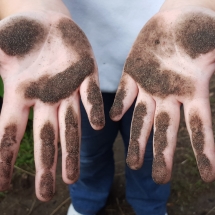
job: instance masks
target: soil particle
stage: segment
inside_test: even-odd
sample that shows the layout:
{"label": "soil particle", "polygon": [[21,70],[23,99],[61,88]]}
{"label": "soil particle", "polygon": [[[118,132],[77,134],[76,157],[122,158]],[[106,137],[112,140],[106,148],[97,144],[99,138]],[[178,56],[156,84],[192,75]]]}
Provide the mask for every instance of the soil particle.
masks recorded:
{"label": "soil particle", "polygon": [[11,164],[13,158],[13,154],[12,152],[8,152],[7,157],[7,161],[1,162],[0,165],[1,169],[0,170],[0,175],[1,179],[3,179],[4,181],[4,179],[9,181],[10,180]]}
{"label": "soil particle", "polygon": [[212,173],[212,167],[210,161],[204,153],[200,154],[198,154],[197,157],[197,162],[200,173],[200,174],[202,178],[205,182],[210,182],[214,181],[214,177]]}
{"label": "soil particle", "polygon": [[52,173],[50,171],[46,171],[46,173],[45,171],[41,177],[40,186],[40,193],[41,197],[45,199],[45,200],[49,200],[54,196],[53,185],[54,183],[54,179]]}
{"label": "soil particle", "polygon": [[140,138],[141,132],[144,122],[144,118],[147,114],[147,111],[146,106],[144,103],[140,102],[135,108],[132,123],[131,134],[131,138],[128,151],[126,162],[129,167],[132,167],[137,169],[141,167],[140,165],[141,165],[139,161],[140,159],[139,144],[140,144],[138,140]]}
{"label": "soil particle", "polygon": [[79,156],[80,155],[76,156],[71,153],[69,153],[66,158],[66,166],[67,174],[67,178],[73,182],[77,181],[79,177]]}
{"label": "soil particle", "polygon": [[46,122],[41,130],[40,135],[41,141],[42,139],[41,155],[41,159],[43,167],[43,168],[48,169],[49,169],[53,166],[54,162],[55,152],[55,147],[54,143],[55,139],[55,134],[54,129],[52,124],[48,121],[49,122]]}
{"label": "soil particle", "polygon": [[159,97],[164,98],[170,95],[185,96],[192,96],[195,88],[191,80],[183,75],[179,75],[173,71],[165,70],[161,70],[160,67],[159,62],[152,59],[147,62],[146,63],[146,59],[134,58],[128,58],[125,65],[125,69],[124,71],[130,75],[145,91],[152,95]]}
{"label": "soil particle", "polygon": [[164,184],[166,181],[167,175],[168,177],[168,172],[166,166],[166,164],[163,153],[161,153],[159,154],[154,157],[153,164],[152,173],[152,177],[155,183],[160,184]]}
{"label": "soil particle", "polygon": [[137,169],[141,168],[139,159],[140,161],[139,153],[140,155],[139,148],[139,142],[135,140],[130,140],[127,156],[126,161],[127,165],[131,168],[134,169],[138,170]]}
{"label": "soil particle", "polygon": [[0,31],[0,47],[7,55],[12,56],[19,56],[21,57],[27,54],[35,48],[38,44],[43,42],[44,41],[46,36],[46,32],[44,29],[43,25],[36,21],[28,18],[22,17],[18,17],[20,18],[14,18],[9,21]]}
{"label": "soil particle", "polygon": [[123,81],[122,80],[120,86],[122,87],[117,91],[114,102],[112,108],[111,106],[110,114],[109,114],[112,119],[116,117],[121,115],[124,107],[123,102],[124,98],[126,97],[125,82]]}
{"label": "soil particle", "polygon": [[169,114],[166,112],[162,112],[158,114],[155,121],[155,127],[156,129],[154,135],[154,146],[155,156],[153,161],[152,176],[154,181],[159,184],[162,184],[166,182],[166,179],[168,175],[168,171],[166,167],[165,159],[163,153],[168,144],[167,139],[167,130],[169,126],[170,120]]}
{"label": "soil particle", "polygon": [[88,92],[88,96],[87,97],[88,101],[92,106],[90,113],[90,121],[94,126],[103,127],[105,124],[105,120],[103,106],[103,101],[101,93],[99,88],[97,84],[93,78],[91,78],[89,84],[87,92]]}
{"label": "soil particle", "polygon": [[166,24],[164,19],[160,16],[152,19],[144,26],[135,42],[131,52],[125,64],[124,72],[130,75],[144,90],[150,94],[158,97],[165,98],[170,95],[183,96],[191,97],[193,94],[195,89],[192,80],[188,77],[181,75],[169,68],[161,66],[160,58],[165,58],[171,57],[175,52],[175,40],[172,34],[172,31],[168,24]]}
{"label": "soil particle", "polygon": [[169,114],[166,112],[162,112],[157,115],[155,122],[156,129],[154,135],[154,144],[155,154],[158,154],[163,152],[167,146],[168,145],[167,140],[167,130],[169,126],[170,120]]}
{"label": "soil particle", "polygon": [[16,145],[17,140],[16,142],[17,126],[16,124],[12,124],[8,125],[6,128],[5,126],[5,131],[1,141],[1,146],[0,144],[1,149],[8,149],[14,145],[15,143]]}
{"label": "soil particle", "polygon": [[8,189],[11,175],[12,161],[14,156],[13,149],[12,150],[13,145],[17,143],[16,139],[17,129],[17,125],[15,124],[11,124],[5,128],[5,132],[2,138],[0,148],[0,154],[1,158],[0,167],[0,179],[1,183],[0,184],[0,188],[1,190],[5,190]]}
{"label": "soil particle", "polygon": [[0,150],[0,151],[2,162],[3,160],[6,165],[11,166],[11,165],[13,158],[14,153],[11,151],[3,149]]}
{"label": "soil particle", "polygon": [[198,166],[200,173],[201,176],[204,181],[209,182],[213,180],[212,167],[210,161],[207,157],[203,152],[204,151],[205,139],[204,141],[205,137],[203,130],[203,124],[201,119],[199,115],[195,112],[194,111],[191,115],[190,113],[190,119],[189,124],[190,122],[190,127],[192,134],[192,143],[194,148],[197,155],[196,156]]}
{"label": "soil particle", "polygon": [[41,77],[38,81],[30,82],[30,84],[26,87],[25,92],[25,98],[30,99],[39,99],[45,103],[56,103],[60,101],[62,99],[64,99],[68,97],[78,88],[85,78],[94,72],[94,61],[92,58],[88,57],[84,57],[76,63],[72,65],[64,71],[52,77],[46,76]]}
{"label": "soil particle", "polygon": [[184,15],[182,20],[177,24],[176,31],[176,41],[179,46],[182,47],[189,56],[194,59],[198,57],[199,57],[200,54],[205,54],[215,49],[215,19],[206,14],[200,12],[196,12],[194,13],[190,13],[186,15]]}
{"label": "soil particle", "polygon": [[144,121],[144,117],[147,115],[147,111],[146,106],[143,102],[140,102],[135,108],[134,112],[134,116],[132,121],[131,138],[132,140],[136,140],[140,137],[142,128],[143,126]]}
{"label": "soil particle", "polygon": [[6,179],[6,175],[10,175],[8,176],[10,177],[11,166],[7,166],[6,164],[0,163],[0,169],[1,167],[0,172],[0,190],[3,191],[7,190],[9,188],[10,184],[10,181],[7,177]]}
{"label": "soil particle", "polygon": [[173,35],[171,30],[167,28],[168,25],[164,19],[165,18],[159,17],[154,17],[147,23],[141,31],[135,43],[135,45],[139,46],[139,50],[144,50],[152,52],[154,52],[159,55],[166,56],[168,56],[175,52],[174,40]]}
{"label": "soil particle", "polygon": [[195,113],[190,115],[190,126],[192,133],[192,140],[193,146],[196,151],[197,154],[202,153],[203,153],[204,147],[204,138],[205,136],[203,132],[203,126],[202,121],[198,114]]}
{"label": "soil particle", "polygon": [[91,52],[91,47],[88,41],[86,36],[80,28],[71,20],[67,18],[62,18],[59,22],[58,26],[57,26],[61,33],[64,44],[68,47],[69,47],[73,48],[71,49],[77,51],[81,58],[82,57],[86,55],[91,55],[90,50]]}
{"label": "soil particle", "polygon": [[66,158],[66,166],[67,178],[71,180],[72,181],[77,180],[79,176],[79,140],[78,121],[77,116],[75,112],[72,107],[73,106],[69,106],[66,113],[65,120],[66,128],[65,132],[66,146],[66,150],[68,154]]}
{"label": "soil particle", "polygon": [[[1,191],[6,190],[9,188],[11,175],[11,167],[12,169],[11,163],[7,163],[4,161],[2,162],[0,162],[0,189]],[[12,162],[12,159],[11,160]]]}

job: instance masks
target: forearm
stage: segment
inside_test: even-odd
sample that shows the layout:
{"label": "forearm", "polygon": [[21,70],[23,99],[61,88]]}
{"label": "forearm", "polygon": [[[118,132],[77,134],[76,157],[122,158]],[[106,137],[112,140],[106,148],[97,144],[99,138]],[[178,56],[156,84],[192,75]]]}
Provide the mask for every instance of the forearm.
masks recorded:
{"label": "forearm", "polygon": [[177,8],[187,6],[198,6],[208,8],[215,11],[215,0],[165,0],[165,1],[160,10],[161,11],[163,11]]}
{"label": "forearm", "polygon": [[6,17],[16,13],[23,12],[31,10],[45,10],[54,11],[65,14],[65,15],[70,16],[70,14],[68,10],[65,6],[61,0],[15,0],[17,1],[11,0],[0,0],[0,19],[2,19]]}

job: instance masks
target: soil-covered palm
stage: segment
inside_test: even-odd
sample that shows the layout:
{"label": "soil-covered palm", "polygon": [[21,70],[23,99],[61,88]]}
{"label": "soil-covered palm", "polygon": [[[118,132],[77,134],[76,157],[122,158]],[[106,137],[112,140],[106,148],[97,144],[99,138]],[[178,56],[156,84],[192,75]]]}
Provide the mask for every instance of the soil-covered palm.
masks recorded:
{"label": "soil-covered palm", "polygon": [[[124,66],[124,71],[117,95],[110,114],[113,120],[119,119],[132,103],[136,95],[137,97],[136,105],[133,117],[130,142],[127,159],[127,163],[132,169],[136,169],[140,168],[143,162],[144,153],[148,135],[154,122],[154,156],[152,176],[155,182],[161,184],[168,182],[171,178],[172,164],[177,139],[177,135],[180,118],[180,107],[182,103],[185,111],[184,116],[196,158],[200,174],[203,180],[207,182],[212,182],[215,178],[215,151],[212,127],[211,113],[209,101],[209,82],[212,75],[215,70],[215,15],[214,11],[201,7],[189,6],[160,12],[150,19],[142,29],[132,47]],[[133,94],[129,93],[130,87],[135,89]]]}
{"label": "soil-covered palm", "polygon": [[20,142],[24,134],[28,117],[30,107],[34,106],[34,132],[36,175],[36,193],[38,198],[46,201],[50,199],[54,194],[55,171],[57,159],[57,150],[58,136],[60,136],[63,154],[62,171],[63,180],[67,183],[73,183],[79,178],[79,151],[80,129],[80,120],[79,101],[81,96],[93,128],[100,129],[104,126],[104,120],[102,98],[98,85],[97,68],[91,47],[83,31],[68,17],[60,13],[49,11],[38,11],[21,12],[7,17],[0,22],[0,74],[4,83],[4,98],[0,122],[0,190],[6,190],[9,186],[12,169],[14,163],[18,152]]}

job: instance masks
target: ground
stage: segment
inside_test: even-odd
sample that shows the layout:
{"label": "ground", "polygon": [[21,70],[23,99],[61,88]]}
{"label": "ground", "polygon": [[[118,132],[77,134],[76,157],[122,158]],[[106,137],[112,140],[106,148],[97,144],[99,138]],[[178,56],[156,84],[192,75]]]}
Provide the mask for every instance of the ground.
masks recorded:
{"label": "ground", "polygon": [[[184,121],[183,108],[181,110],[181,120],[178,135],[177,147],[175,153],[173,173],[171,183],[171,195],[168,202],[167,207],[169,215],[215,215],[215,182],[211,183],[204,183],[201,179],[198,172],[194,156],[190,145],[190,141]],[[66,215],[70,202],[68,186],[63,183],[61,176],[61,163],[58,162],[56,184],[56,195],[49,203],[43,203],[36,199],[34,189],[34,176],[19,170],[15,169],[10,190],[6,193],[0,193],[0,215],[7,215]],[[114,146],[116,170],[114,182],[109,199],[105,208],[101,215],[136,215],[125,199],[125,182],[124,173],[125,159],[123,153],[124,151],[121,137],[119,135],[116,140]],[[215,76],[211,79],[210,90],[210,97],[212,113],[214,135],[215,133]],[[59,161],[61,160],[61,150],[59,149]]]}

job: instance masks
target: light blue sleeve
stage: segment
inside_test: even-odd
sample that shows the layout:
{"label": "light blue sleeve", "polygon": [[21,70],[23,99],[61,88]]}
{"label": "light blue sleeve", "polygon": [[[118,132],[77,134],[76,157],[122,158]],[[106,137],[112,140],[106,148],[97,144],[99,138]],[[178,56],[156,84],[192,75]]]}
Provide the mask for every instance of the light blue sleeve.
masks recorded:
{"label": "light blue sleeve", "polygon": [[135,0],[131,1],[121,0],[110,0],[106,1],[96,0],[63,0],[70,12],[74,21],[80,26],[87,36],[93,48],[99,70],[100,85],[102,92],[115,92],[117,88],[122,72],[125,61],[131,47],[141,29],[148,20],[157,12],[165,0],[158,0],[154,1],[148,0]]}

